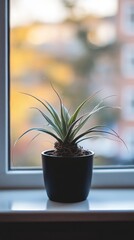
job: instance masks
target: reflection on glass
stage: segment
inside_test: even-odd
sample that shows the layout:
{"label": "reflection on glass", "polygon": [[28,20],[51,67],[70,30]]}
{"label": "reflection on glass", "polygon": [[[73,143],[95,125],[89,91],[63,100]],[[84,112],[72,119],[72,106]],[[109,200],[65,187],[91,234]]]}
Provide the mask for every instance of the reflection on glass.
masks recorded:
{"label": "reflection on glass", "polygon": [[49,211],[80,211],[78,212],[88,211],[89,209],[89,201],[87,200],[81,202],[75,203],[62,203],[54,202],[50,200],[47,200],[46,206],[46,210]]}
{"label": "reflection on glass", "polygon": [[14,201],[11,206],[11,210],[14,211],[37,211],[46,210],[46,202],[40,202],[36,203],[21,201],[23,202],[16,201],[16,202]]}
{"label": "reflection on glass", "polygon": [[45,200],[43,201],[36,202],[32,201],[13,201],[11,205],[11,210],[14,211],[46,211],[50,211],[54,212],[56,211],[60,212],[64,211],[72,211],[72,212],[76,211],[81,212],[90,210],[89,209],[89,204],[88,200],[82,201],[83,202],[73,203],[62,203],[54,202],[49,200]]}
{"label": "reflection on glass", "polygon": [[[53,81],[57,89],[62,96],[66,105],[70,108],[70,113],[87,96],[91,95],[95,91],[102,90],[92,104],[92,108],[101,97],[113,96],[105,100],[107,105],[117,105],[122,107],[122,111],[114,111],[108,110],[103,114],[97,114],[95,118],[91,119],[90,126],[92,126],[94,120],[98,124],[104,123],[111,128],[115,129],[126,142],[128,146],[129,152],[120,143],[105,139],[96,139],[92,141],[88,140],[82,143],[83,147],[88,148],[96,153],[94,164],[96,166],[116,166],[133,165],[134,162],[133,157],[134,135],[131,134],[134,128],[134,104],[129,93],[129,87],[126,93],[126,87],[130,85],[131,92],[134,91],[134,73],[132,69],[134,57],[133,52],[129,52],[129,35],[126,39],[127,31],[123,30],[121,21],[125,21],[123,17],[122,4],[126,1],[112,0],[97,0],[91,1],[81,0],[77,1],[73,0],[44,0],[11,0],[10,9],[10,26],[11,30],[10,35],[10,74],[11,86],[10,90],[11,96],[11,119],[10,123],[11,129],[11,152],[14,152],[11,162],[12,167],[41,167],[41,161],[40,152],[53,147],[53,139],[45,135],[40,135],[29,144],[30,139],[35,136],[30,133],[26,136],[13,148],[13,144],[20,134],[30,127],[44,126],[46,124],[36,110],[28,108],[35,106],[40,106],[36,100],[22,94],[19,92],[26,92],[47,100],[58,107],[58,100],[52,90],[50,89],[49,80]],[[131,118],[125,116],[129,108],[131,111]],[[123,50],[124,38],[126,46],[126,52]],[[130,96],[128,101],[126,96]]]}

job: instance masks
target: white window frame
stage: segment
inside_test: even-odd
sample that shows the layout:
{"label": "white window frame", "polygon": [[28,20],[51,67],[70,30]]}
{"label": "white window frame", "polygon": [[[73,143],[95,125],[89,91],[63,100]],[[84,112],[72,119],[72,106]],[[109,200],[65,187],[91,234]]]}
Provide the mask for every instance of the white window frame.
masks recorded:
{"label": "white window frame", "polygon": [[[9,113],[8,104],[8,76],[9,78],[8,69],[8,8],[9,0],[0,0],[0,21],[1,25],[0,32],[0,86],[0,188],[8,188],[12,189],[13,188],[40,188],[44,187],[43,177],[42,170],[16,170],[16,171],[8,169],[8,144],[9,140],[8,117],[8,111]],[[92,186],[95,187],[134,187],[134,168],[123,168],[109,169],[93,169],[93,175]]]}

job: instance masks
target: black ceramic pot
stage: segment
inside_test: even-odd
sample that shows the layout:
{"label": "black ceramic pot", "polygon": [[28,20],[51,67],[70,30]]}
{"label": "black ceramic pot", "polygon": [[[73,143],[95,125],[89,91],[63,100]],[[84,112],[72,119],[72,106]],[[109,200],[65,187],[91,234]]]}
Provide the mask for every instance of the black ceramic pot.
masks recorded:
{"label": "black ceramic pot", "polygon": [[89,193],[91,185],[93,166],[93,159],[94,153],[92,152],[91,151],[89,155],[77,157],[61,157],[53,156],[52,154],[53,150],[48,150],[50,151],[46,151],[42,152],[42,163],[43,169],[44,183],[46,190],[48,198],[53,201],[67,203],[84,201],[87,197]]}

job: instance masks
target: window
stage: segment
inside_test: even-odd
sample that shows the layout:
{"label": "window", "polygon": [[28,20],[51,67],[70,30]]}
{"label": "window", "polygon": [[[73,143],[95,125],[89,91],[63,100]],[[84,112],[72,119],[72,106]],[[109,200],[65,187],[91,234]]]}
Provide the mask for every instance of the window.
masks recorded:
{"label": "window", "polygon": [[[28,17],[28,23],[24,21],[23,31],[19,31],[19,26],[21,26],[20,17],[18,20],[17,11],[10,13],[14,19],[10,24],[10,50],[8,43],[9,32],[8,29],[9,9],[9,1],[0,1],[0,20],[2,23],[0,38],[0,61],[2,72],[0,72],[0,102],[3,103],[0,107],[0,146],[2,154],[0,158],[0,183],[2,187],[39,187],[43,186],[43,180],[40,160],[36,163],[27,157],[32,155],[29,152],[25,159],[22,151],[22,158],[25,162],[21,161],[21,164],[13,164],[11,161],[11,155],[10,151],[13,141],[20,132],[31,124],[37,124],[41,121],[35,113],[29,114],[27,111],[27,103],[30,107],[32,103],[26,96],[19,96],[19,91],[34,91],[34,94],[39,95],[36,90],[40,88],[40,93],[43,96],[45,90],[45,97],[51,97],[50,91],[47,87],[46,80],[48,78],[54,79],[61,92],[66,100],[67,104],[71,104],[66,99],[74,99],[71,103],[75,100],[76,106],[79,100],[77,97],[79,91],[85,95],[89,95],[91,89],[96,92],[96,87],[100,90],[101,82],[98,82],[99,76],[95,70],[94,62],[90,60],[94,58],[97,63],[101,64],[108,61],[112,70],[116,64],[112,60],[116,53],[114,50],[113,43],[108,39],[107,46],[110,42],[110,48],[106,48],[105,55],[101,37],[101,46],[99,46],[99,37],[93,30],[99,28],[99,18],[95,15],[94,17],[85,15],[81,12],[79,6],[61,11],[64,16],[61,16],[56,23],[47,24],[47,17],[52,16],[57,19],[58,15],[50,14],[48,10],[44,13],[45,9],[42,14],[46,17],[44,25],[39,18],[41,15],[36,16],[36,21],[32,22],[32,28],[27,24],[31,21]],[[103,140],[103,145],[101,141],[96,141],[93,147],[98,150],[98,158],[95,164],[93,180],[93,186],[132,186],[134,177],[133,166],[129,166],[128,162],[120,164],[118,151],[120,151],[116,144],[112,144]],[[110,113],[105,116],[99,116],[99,121],[105,120],[110,126],[118,128],[117,120],[118,116]],[[108,87],[103,96],[116,93],[117,88],[115,81],[111,88],[105,78],[103,85]],[[11,0],[10,5],[13,4],[20,7],[22,15],[27,13],[27,11],[22,11],[23,5],[25,1],[17,0],[19,1]],[[18,145],[17,151],[25,150],[24,141],[22,146],[20,142],[21,149]],[[99,53],[88,47],[90,45],[99,48]],[[79,15],[82,19],[84,24],[79,25],[77,21]],[[113,17],[108,17],[107,21],[114,22]],[[55,7],[49,3],[51,11]],[[18,26],[14,26],[16,16]],[[21,125],[21,120],[29,125]],[[100,148],[100,146],[108,146],[104,149]],[[45,1],[40,1],[39,7]],[[20,16],[26,21],[26,16]],[[55,104],[57,99],[51,99]],[[85,142],[85,147],[91,143]],[[75,22],[70,21],[73,16]],[[20,41],[24,37],[27,41]],[[40,87],[44,84],[45,80],[45,88]],[[117,102],[108,102],[109,105]],[[20,59],[23,54],[25,59]],[[75,78],[78,80],[77,84],[74,80]],[[111,154],[109,157],[107,149]],[[26,165],[26,159],[29,163]],[[97,45],[95,45],[96,41],[97,36]],[[10,59],[9,56],[9,49],[10,51]],[[87,52],[91,53],[88,56]],[[102,76],[104,75],[105,69],[104,70]]]}
{"label": "window", "polygon": [[134,35],[134,5],[133,1],[124,1],[124,4],[122,4],[122,14],[121,12],[122,16],[121,25],[124,33],[128,34],[129,35]]}
{"label": "window", "polygon": [[131,162],[134,157],[134,128],[130,126],[127,126],[124,130],[124,138],[126,142],[127,140],[127,145],[129,149],[129,153],[126,154],[125,151],[122,151],[122,160],[123,158],[125,162],[127,157],[127,161],[130,161],[131,164]]}
{"label": "window", "polygon": [[122,62],[121,65],[121,70],[124,77],[129,78],[134,78],[134,44],[130,43],[126,44],[124,44],[122,45],[121,62]]}
{"label": "window", "polygon": [[134,121],[134,87],[132,86],[128,86],[123,92],[122,101],[123,109],[122,113],[123,111],[123,118],[129,121]]}

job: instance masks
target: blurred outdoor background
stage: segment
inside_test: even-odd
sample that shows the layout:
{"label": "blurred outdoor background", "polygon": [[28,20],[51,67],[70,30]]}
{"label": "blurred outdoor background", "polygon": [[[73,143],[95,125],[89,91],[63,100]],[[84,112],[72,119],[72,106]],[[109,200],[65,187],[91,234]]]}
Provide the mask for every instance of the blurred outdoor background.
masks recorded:
{"label": "blurred outdoor background", "polygon": [[94,163],[95,167],[111,167],[132,166],[134,163],[134,60],[134,2],[130,0],[31,0],[10,0],[10,104],[11,160],[11,167],[41,167],[41,152],[47,149],[53,148],[54,139],[45,134],[41,134],[29,144],[29,141],[38,133],[32,132],[27,134],[13,147],[15,141],[23,132],[32,127],[43,127],[47,125],[40,113],[31,107],[40,107],[44,112],[46,111],[38,101],[19,92],[23,92],[31,94],[48,101],[52,104],[59,110],[59,102],[56,95],[51,88],[49,82],[51,80],[71,113],[85,98],[97,91],[101,90],[96,97],[90,106],[87,103],[85,112],[92,109],[102,98],[113,95],[112,97],[106,99],[105,104],[109,106],[121,106],[121,110],[110,110],[108,109],[96,114],[90,121],[89,125],[91,128],[95,124],[104,124],[113,129],[123,138],[128,147],[128,152],[123,144],[118,142],[101,138],[82,142],[82,147],[95,151],[95,159]]}

